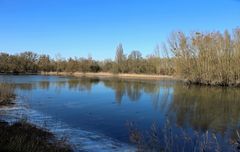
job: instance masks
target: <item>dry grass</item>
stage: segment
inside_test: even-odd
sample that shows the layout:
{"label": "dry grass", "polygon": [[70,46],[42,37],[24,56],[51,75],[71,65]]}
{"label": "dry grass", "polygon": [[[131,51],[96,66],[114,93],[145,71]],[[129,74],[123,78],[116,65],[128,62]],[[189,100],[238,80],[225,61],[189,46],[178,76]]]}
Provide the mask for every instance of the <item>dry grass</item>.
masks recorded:
{"label": "dry grass", "polygon": [[167,121],[164,127],[161,129],[154,123],[148,132],[143,132],[138,129],[134,123],[130,123],[128,124],[130,135],[130,141],[137,146],[137,151],[140,152],[181,152],[185,151],[198,152],[209,152],[216,151],[214,152],[227,151],[231,151],[236,152],[240,150],[240,137],[238,131],[231,136],[229,140],[224,140],[218,136],[214,133],[210,133],[209,131],[201,132],[195,132],[191,134],[183,130],[179,130],[177,131],[172,127],[168,121]]}
{"label": "dry grass", "polygon": [[187,35],[182,32],[173,33],[169,40],[169,44],[171,52],[173,52],[174,56],[175,64],[175,69],[176,73],[191,83],[203,84],[210,85],[233,86],[239,86],[240,84],[240,35],[240,28],[234,30],[231,34],[227,31],[223,33],[217,32],[203,33],[197,32],[190,35]]}
{"label": "dry grass", "polygon": [[12,104],[13,99],[14,101],[15,95],[14,90],[14,86],[6,83],[0,83],[0,105],[7,105]]}
{"label": "dry grass", "polygon": [[0,151],[9,152],[70,152],[72,151],[71,147],[67,144],[65,140],[59,140],[55,139],[54,135],[46,130],[37,127],[24,121],[20,121],[11,125],[5,122],[0,122]]}
{"label": "dry grass", "polygon": [[40,74],[48,75],[52,75],[69,76],[84,77],[115,77],[119,78],[136,79],[142,79],[153,80],[170,79],[175,79],[175,77],[166,75],[158,75],[142,74],[131,74],[123,73],[117,74],[105,72],[92,73],[88,72],[87,73],[77,72],[72,73],[68,72],[44,72]]}

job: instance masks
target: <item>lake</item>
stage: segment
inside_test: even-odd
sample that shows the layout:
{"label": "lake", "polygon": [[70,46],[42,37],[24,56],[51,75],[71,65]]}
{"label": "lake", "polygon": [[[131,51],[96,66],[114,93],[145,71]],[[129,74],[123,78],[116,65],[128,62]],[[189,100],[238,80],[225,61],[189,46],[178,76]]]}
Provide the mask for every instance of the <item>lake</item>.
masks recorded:
{"label": "lake", "polygon": [[48,76],[32,75],[21,75],[17,76],[9,75],[0,75],[0,82],[7,82],[15,85],[18,96],[16,105],[12,107],[1,109],[6,112],[0,117],[8,120],[25,119],[40,126],[45,127],[57,134],[61,138],[67,138],[73,145],[77,151],[135,151],[135,146],[130,142],[128,123],[134,123],[140,132],[146,133],[154,123],[161,129],[165,128],[168,121],[173,130],[173,134],[179,134],[182,130],[192,136],[196,132],[201,134],[207,131],[214,133],[220,138],[220,144],[232,136],[233,132],[239,128],[240,124],[240,94],[239,89],[235,88],[204,87],[196,86],[188,86],[179,81],[171,80],[132,80],[113,78],[88,78],[84,77],[80,78],[72,77]]}

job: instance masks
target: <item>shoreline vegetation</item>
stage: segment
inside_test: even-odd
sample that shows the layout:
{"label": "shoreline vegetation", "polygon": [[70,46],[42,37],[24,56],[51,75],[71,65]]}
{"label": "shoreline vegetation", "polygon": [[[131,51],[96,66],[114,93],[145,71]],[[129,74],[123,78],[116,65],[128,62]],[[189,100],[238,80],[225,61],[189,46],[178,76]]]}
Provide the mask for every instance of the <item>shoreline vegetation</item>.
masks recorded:
{"label": "shoreline vegetation", "polygon": [[139,130],[135,123],[131,122],[127,124],[129,129],[130,139],[131,142],[136,145],[136,151],[139,152],[147,151],[156,152],[162,151],[164,152],[168,152],[175,151],[173,152],[195,151],[203,152],[220,151],[231,151],[235,152],[239,151],[240,147],[240,138],[238,130],[232,134],[229,140],[224,140],[220,138],[216,133],[212,133],[208,131],[202,132],[203,133],[197,132],[190,136],[186,131],[182,130],[177,133],[175,129],[171,126],[168,120],[164,123],[164,127],[162,129],[155,123],[153,123],[150,129],[144,132]]}
{"label": "shoreline vegetation", "polygon": [[70,145],[67,144],[65,140],[61,139],[56,139],[55,135],[47,130],[43,128],[40,128],[34,125],[24,121],[20,121],[10,124],[4,121],[0,121],[0,151],[11,152],[46,152],[44,151],[53,152],[71,152],[73,151],[70,146]]}
{"label": "shoreline vegetation", "polygon": [[17,95],[15,95],[13,86],[10,85],[5,83],[0,83],[0,106],[5,106],[14,104],[15,96]]}
{"label": "shoreline vegetation", "polygon": [[32,73],[37,74],[42,72],[57,73],[69,73],[75,75],[79,75],[73,73],[98,73],[98,75],[105,76],[110,75],[101,73],[112,73],[112,75],[118,74],[119,77],[127,77],[132,78],[133,76],[139,78],[151,77],[152,78],[164,77],[169,76],[178,78],[185,81],[190,84],[217,86],[240,86],[240,28],[236,28],[231,32],[227,31],[221,32],[217,31],[211,32],[192,32],[188,34],[181,32],[173,32],[169,37],[167,43],[162,45],[162,47],[157,46],[153,53],[143,57],[141,52],[137,50],[133,50],[129,54],[125,54],[121,43],[116,48],[115,60],[107,59],[99,61],[93,59],[90,55],[86,58],[80,57],[74,57],[64,58],[58,54],[53,58],[45,54],[38,54],[28,51],[17,54],[0,53],[0,73],[10,73],[14,74],[25,73]]}
{"label": "shoreline vegetation", "polygon": [[178,78],[173,76],[167,75],[160,75],[142,74],[137,74],[123,73],[119,74],[121,73],[113,74],[115,73],[101,72],[96,73],[86,72],[88,73],[76,72],[73,73],[69,72],[42,72],[39,74],[44,75],[48,75],[65,76],[83,77],[91,77],[108,78],[115,78],[130,79],[136,79],[153,80],[171,79],[178,79]]}
{"label": "shoreline vegetation", "polygon": [[[73,151],[69,144],[64,140],[62,139],[57,139],[54,134],[43,128],[40,128],[26,121],[22,120],[20,120],[16,122],[11,123],[11,124],[5,121],[1,120],[0,121],[0,151],[11,152],[27,152],[25,151],[32,152],[42,152],[46,151],[51,152],[71,152]],[[14,86],[11,85],[6,83],[0,83],[0,107],[6,106],[13,105],[16,96],[14,90]]]}

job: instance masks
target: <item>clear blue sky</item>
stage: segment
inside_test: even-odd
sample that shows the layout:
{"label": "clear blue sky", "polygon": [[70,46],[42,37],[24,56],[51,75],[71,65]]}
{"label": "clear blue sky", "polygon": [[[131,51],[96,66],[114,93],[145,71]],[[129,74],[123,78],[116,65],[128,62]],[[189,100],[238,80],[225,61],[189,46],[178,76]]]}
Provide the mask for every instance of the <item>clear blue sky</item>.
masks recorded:
{"label": "clear blue sky", "polygon": [[0,0],[0,50],[10,53],[17,53],[26,50],[49,54],[54,57],[56,54],[60,53],[62,57],[79,56],[87,57],[89,53],[96,59],[114,58],[116,46],[121,42],[124,47],[124,51],[128,53],[133,50],[140,50],[145,55],[152,53],[156,45],[162,42],[165,42],[172,31],[181,30],[185,32],[189,32],[197,30],[204,31],[218,30],[222,31],[226,29],[232,30],[240,25],[240,1],[236,0]]}

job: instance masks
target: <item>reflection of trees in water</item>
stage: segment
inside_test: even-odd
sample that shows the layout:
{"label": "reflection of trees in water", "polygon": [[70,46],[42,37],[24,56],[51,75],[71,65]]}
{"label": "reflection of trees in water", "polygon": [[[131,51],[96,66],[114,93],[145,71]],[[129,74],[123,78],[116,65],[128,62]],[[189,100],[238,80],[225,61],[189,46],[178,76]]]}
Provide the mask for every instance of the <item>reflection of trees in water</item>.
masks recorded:
{"label": "reflection of trees in water", "polygon": [[[169,84],[167,87],[168,82],[152,81],[148,81],[126,80],[114,78],[111,78],[107,79],[101,79],[101,82],[103,82],[104,86],[113,89],[115,92],[115,98],[116,102],[121,103],[122,99],[124,95],[127,95],[130,100],[133,101],[138,101],[140,98],[143,90],[144,93],[151,94],[155,103],[154,105],[156,105],[165,93],[161,94],[162,95],[159,94],[160,88],[164,88],[163,90],[164,92],[164,89],[169,88]],[[61,89],[62,88],[68,87],[68,89],[73,89],[81,91],[88,90],[86,91],[91,91],[92,87],[100,82],[100,78],[92,78],[82,77],[84,78],[76,79],[69,79],[66,81],[56,81],[55,83],[57,88]],[[46,89],[47,88],[47,84],[44,83],[46,82],[41,82],[40,86],[44,87],[46,85]],[[167,96],[169,95],[168,93]]]}
{"label": "reflection of trees in water", "polygon": [[[192,86],[190,87],[186,86],[181,83],[176,83],[173,81],[148,81],[115,79],[100,79],[104,86],[113,89],[115,92],[115,98],[116,102],[121,103],[123,96],[127,96],[132,101],[138,101],[143,95],[145,93],[151,96],[150,103],[151,101],[155,109],[165,113],[169,116],[169,119],[174,123],[176,122],[178,126],[184,127],[189,126],[195,130],[207,130],[211,129],[215,131],[224,133],[228,129],[236,130],[239,126],[240,114],[240,93],[239,89],[231,88],[226,89],[214,87],[202,87]],[[69,79],[62,81],[50,82],[52,81],[43,81],[38,83],[38,86],[34,83],[28,83],[16,84],[16,88],[23,90],[31,90],[37,87],[44,89],[54,86],[60,90],[61,88],[75,89],[80,91],[85,90],[90,91],[94,85],[98,84],[100,80],[96,78],[83,78],[77,79]]]}
{"label": "reflection of trees in water", "polygon": [[82,78],[80,79],[68,79],[66,80],[53,82],[49,81],[40,81],[38,84],[38,86],[42,89],[49,89],[50,85],[54,86],[57,92],[58,92],[62,91],[60,90],[67,87],[68,89],[73,90],[73,89],[76,90],[82,91],[86,90],[90,91],[92,89],[92,85],[94,85],[98,83],[99,81],[99,79],[88,79]]}
{"label": "reflection of trees in water", "polygon": [[161,87],[158,92],[155,92],[157,93],[151,95],[152,99],[152,103],[154,108],[156,109],[154,110],[158,110],[158,109],[163,112],[166,112],[169,107],[170,103],[172,98],[171,99],[172,95],[173,91],[172,92],[173,88],[171,87]]}
{"label": "reflection of trees in water", "polygon": [[[205,130],[212,129],[219,132],[224,132],[230,128],[237,128],[240,116],[240,93],[238,89],[231,88],[225,89],[221,88],[201,87],[193,86],[189,87],[184,85],[181,83],[176,83],[173,81],[150,81],[126,80],[113,78],[111,79],[100,79],[104,86],[113,89],[115,93],[115,98],[116,102],[121,103],[123,97],[127,95],[130,101],[138,101],[144,93],[151,96],[150,102],[152,102],[154,109],[163,112],[168,115],[170,120],[174,122],[176,121],[177,125],[184,127],[189,126],[197,130]],[[58,88],[60,89],[64,88],[73,89],[81,91],[85,90],[90,91],[94,85],[98,84],[100,80],[96,78],[82,78],[78,79],[67,79],[67,81],[55,81],[57,82],[45,81],[40,82],[37,86],[30,83],[22,84],[18,84],[16,87],[20,89],[27,90],[31,90],[37,87],[44,89],[48,89],[52,83]]]}
{"label": "reflection of trees in water", "polygon": [[[143,81],[131,80],[114,79],[110,79],[106,80],[103,80],[103,82],[105,86],[113,89],[114,91],[115,89],[115,98],[117,102],[121,103],[123,95],[127,95],[131,101],[137,101],[140,99],[142,92],[149,94],[151,94],[152,98],[153,98],[153,102],[155,102],[154,106],[155,105],[158,105],[159,100],[161,99],[160,88],[164,88],[163,90],[166,88],[161,84],[159,84],[163,82],[155,81]],[[164,93],[163,93],[164,95],[166,94]],[[167,96],[169,95],[168,93]]]}
{"label": "reflection of trees in water", "polygon": [[76,79],[72,79],[68,80],[68,87],[71,91],[72,89],[77,90],[81,90],[79,91],[87,90],[91,90],[91,86],[92,86],[91,82],[87,81],[84,81]]}
{"label": "reflection of trees in water", "polygon": [[128,96],[131,101],[136,101],[140,99],[141,95],[142,85],[139,83],[132,83],[126,88],[127,94]]}
{"label": "reflection of trees in water", "polygon": [[36,87],[36,85],[32,83],[16,83],[15,85],[16,89],[25,90],[29,91],[35,89]]}
{"label": "reflection of trees in water", "polygon": [[163,111],[167,111],[167,110],[169,107],[169,103],[171,102],[171,98],[173,93],[173,86],[174,86],[176,82],[175,81],[168,80],[164,81],[155,81],[155,87],[148,87],[148,86],[153,84],[146,83],[144,90],[146,94],[147,93],[151,95],[151,101],[155,110],[159,110],[163,112]]}
{"label": "reflection of trees in water", "polygon": [[50,82],[48,81],[40,81],[39,83],[39,87],[42,89],[47,89],[48,90],[50,86]]}
{"label": "reflection of trees in water", "polygon": [[[162,99],[166,98],[163,96],[169,96],[169,93],[165,93],[165,91],[169,92],[169,86],[164,86],[169,83],[167,82],[154,81],[126,80],[114,78],[110,78],[108,79],[103,79],[101,80],[105,86],[106,87],[113,89],[115,92],[115,98],[116,102],[121,103],[123,96],[126,95],[132,101],[138,101],[140,98],[143,92],[151,95],[154,107],[155,106],[159,106],[159,101],[166,101]],[[41,81],[38,83],[38,87],[42,89],[49,89],[50,86],[55,86],[56,91],[59,92],[64,88],[72,89],[80,91],[91,91],[92,87],[100,82],[100,78],[92,78],[82,77],[84,78],[74,79],[69,79],[62,81],[50,82],[52,81]],[[162,87],[162,91],[160,91],[161,89]]]}
{"label": "reflection of trees in water", "polygon": [[55,87],[60,89],[65,87],[67,82],[65,81],[56,81],[54,84],[57,86]]}
{"label": "reflection of trees in water", "polygon": [[69,79],[68,81],[68,85],[69,89],[73,89],[83,91],[88,90],[86,91],[91,91],[93,85],[95,85],[99,83],[99,79],[95,78],[87,79],[89,78],[82,78],[80,79]]}
{"label": "reflection of trees in water", "polygon": [[212,129],[216,131],[225,132],[229,127],[237,129],[240,116],[240,93],[238,89],[229,88],[229,89],[218,88],[202,87],[197,87],[195,86],[189,87],[182,85],[175,85],[174,92],[173,101],[169,110],[170,118],[172,119],[176,119],[177,124],[180,126],[190,125],[192,127],[196,130],[205,130]]}
{"label": "reflection of trees in water", "polygon": [[53,82],[53,86],[55,86],[55,90],[57,93],[61,93],[61,90],[63,87],[64,89],[67,83],[66,81],[55,81],[57,82]]}
{"label": "reflection of trees in water", "polygon": [[123,95],[124,96],[126,92],[126,83],[123,81],[119,79],[113,79],[115,80],[108,79],[110,80],[103,80],[104,85],[109,88],[111,88],[115,90],[115,98],[116,102],[121,103]]}

